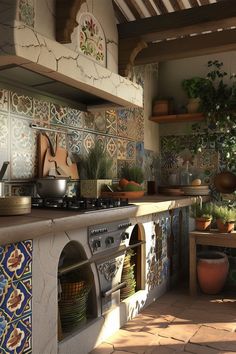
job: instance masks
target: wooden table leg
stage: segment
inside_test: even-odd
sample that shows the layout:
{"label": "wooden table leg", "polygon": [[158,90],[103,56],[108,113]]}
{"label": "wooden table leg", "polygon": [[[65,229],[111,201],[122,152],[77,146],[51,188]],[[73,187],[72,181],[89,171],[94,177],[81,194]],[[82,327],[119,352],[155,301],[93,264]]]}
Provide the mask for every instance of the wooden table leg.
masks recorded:
{"label": "wooden table leg", "polygon": [[189,285],[190,295],[192,296],[196,296],[197,294],[197,286],[196,267],[196,244],[195,237],[191,235],[190,234],[189,245]]}

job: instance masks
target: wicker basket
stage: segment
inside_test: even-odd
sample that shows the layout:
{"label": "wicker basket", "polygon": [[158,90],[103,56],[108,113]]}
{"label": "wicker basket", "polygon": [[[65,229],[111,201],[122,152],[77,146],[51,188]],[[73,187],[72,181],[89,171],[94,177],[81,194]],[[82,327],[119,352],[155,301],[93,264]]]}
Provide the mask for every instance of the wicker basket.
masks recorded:
{"label": "wicker basket", "polygon": [[80,296],[81,292],[82,291],[83,291],[87,288],[86,283],[85,281],[80,281],[76,282],[67,282],[61,283],[62,292],[61,295],[61,300],[72,300],[72,299],[77,297]]}

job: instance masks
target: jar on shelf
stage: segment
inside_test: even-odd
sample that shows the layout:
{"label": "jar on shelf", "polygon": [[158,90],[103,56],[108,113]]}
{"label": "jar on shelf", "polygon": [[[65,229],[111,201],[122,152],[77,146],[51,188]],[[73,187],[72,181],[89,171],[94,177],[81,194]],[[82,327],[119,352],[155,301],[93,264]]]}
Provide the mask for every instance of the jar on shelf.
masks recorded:
{"label": "jar on shelf", "polygon": [[180,173],[180,179],[181,185],[190,185],[193,177],[192,172],[190,170],[189,165],[189,161],[186,161],[186,162],[182,169]]}

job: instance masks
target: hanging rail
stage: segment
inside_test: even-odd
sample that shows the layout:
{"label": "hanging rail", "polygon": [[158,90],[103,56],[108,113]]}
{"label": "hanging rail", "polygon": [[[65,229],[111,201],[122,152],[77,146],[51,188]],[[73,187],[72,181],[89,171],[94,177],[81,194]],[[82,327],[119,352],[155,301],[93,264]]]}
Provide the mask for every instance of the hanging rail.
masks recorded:
{"label": "hanging rail", "polygon": [[43,127],[41,127],[34,123],[30,123],[30,128],[38,130],[47,131],[53,132],[62,133],[69,135],[71,135],[74,133],[70,132],[63,130],[54,129]]}

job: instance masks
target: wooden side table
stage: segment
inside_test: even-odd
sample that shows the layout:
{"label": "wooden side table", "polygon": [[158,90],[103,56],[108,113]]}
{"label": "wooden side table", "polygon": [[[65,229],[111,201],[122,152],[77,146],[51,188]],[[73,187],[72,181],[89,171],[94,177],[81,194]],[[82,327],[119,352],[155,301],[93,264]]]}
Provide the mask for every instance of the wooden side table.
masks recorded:
{"label": "wooden side table", "polygon": [[196,268],[197,264],[196,255],[196,248],[197,244],[202,245],[214,246],[225,247],[236,248],[236,231],[229,233],[220,233],[216,230],[212,230],[208,232],[193,231],[189,233],[189,285],[190,295],[195,296],[197,295],[197,277]]}

